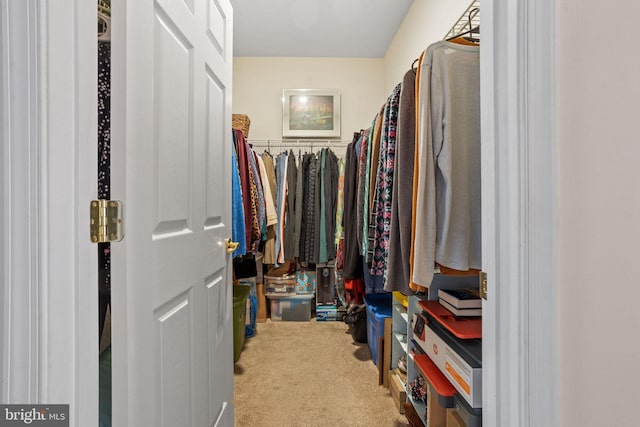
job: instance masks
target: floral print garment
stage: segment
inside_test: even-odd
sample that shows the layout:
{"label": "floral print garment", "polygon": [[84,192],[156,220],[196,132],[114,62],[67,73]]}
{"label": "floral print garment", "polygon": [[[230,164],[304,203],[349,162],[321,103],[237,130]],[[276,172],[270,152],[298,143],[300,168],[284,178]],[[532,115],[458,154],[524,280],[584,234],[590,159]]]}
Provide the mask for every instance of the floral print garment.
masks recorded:
{"label": "floral print garment", "polygon": [[375,231],[373,245],[374,252],[371,267],[371,274],[376,276],[385,275],[389,248],[389,236],[391,220],[393,180],[397,121],[401,84],[398,84],[389,98],[385,110],[377,173],[376,191],[374,203],[375,213]]}

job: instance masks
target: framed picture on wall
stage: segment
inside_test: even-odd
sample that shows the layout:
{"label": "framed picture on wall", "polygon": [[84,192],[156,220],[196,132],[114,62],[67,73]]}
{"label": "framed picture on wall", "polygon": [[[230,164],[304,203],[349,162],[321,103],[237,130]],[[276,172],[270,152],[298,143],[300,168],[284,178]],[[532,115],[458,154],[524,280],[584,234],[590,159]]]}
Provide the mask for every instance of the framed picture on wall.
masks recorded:
{"label": "framed picture on wall", "polygon": [[340,94],[338,90],[307,89],[284,89],[283,94],[283,137],[312,138],[340,138]]}

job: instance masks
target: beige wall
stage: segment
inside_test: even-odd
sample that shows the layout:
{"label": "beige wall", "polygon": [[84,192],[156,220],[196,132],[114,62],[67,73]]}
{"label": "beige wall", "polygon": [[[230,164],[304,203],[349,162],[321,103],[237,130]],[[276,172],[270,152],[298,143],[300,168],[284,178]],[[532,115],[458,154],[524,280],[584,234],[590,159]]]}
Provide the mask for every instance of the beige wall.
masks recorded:
{"label": "beige wall", "polygon": [[251,121],[249,139],[282,139],[282,107],[281,98],[283,89],[339,89],[341,93],[341,140],[351,140],[353,132],[369,126],[377,111],[387,97],[384,93],[384,68],[382,59],[315,58],[234,57],[233,112],[247,114]]}
{"label": "beige wall", "polygon": [[250,139],[282,139],[282,108],[281,99],[282,89],[310,88],[323,89],[339,89],[342,94],[342,107],[341,140],[350,140],[353,132],[368,127],[376,112],[383,104],[393,89],[402,79],[414,60],[429,44],[442,39],[447,32],[469,5],[470,0],[415,0],[383,59],[342,58],[285,58],[263,57],[234,57],[233,112],[249,115],[251,122]]}
{"label": "beige wall", "polygon": [[640,126],[640,56],[624,40],[634,40],[640,8],[639,3],[628,1],[605,2],[574,0],[564,0],[557,5],[557,97],[558,119],[558,249],[559,384],[561,426],[574,427],[638,425],[639,421],[640,397],[638,386],[640,379],[640,283],[635,269],[640,265]]}
{"label": "beige wall", "polygon": [[385,93],[390,94],[395,86],[402,81],[404,75],[414,61],[430,44],[443,39],[447,33],[467,8],[471,2],[470,0],[416,0],[411,7],[400,28],[385,55]]}

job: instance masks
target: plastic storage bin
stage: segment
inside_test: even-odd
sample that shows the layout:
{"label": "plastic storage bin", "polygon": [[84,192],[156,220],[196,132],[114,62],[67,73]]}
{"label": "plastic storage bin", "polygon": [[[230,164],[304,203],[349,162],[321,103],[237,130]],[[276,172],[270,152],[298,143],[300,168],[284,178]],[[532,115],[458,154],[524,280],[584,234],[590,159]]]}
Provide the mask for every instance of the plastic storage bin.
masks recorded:
{"label": "plastic storage bin", "polygon": [[254,336],[256,332],[256,327],[258,304],[256,284],[256,278],[254,277],[249,278],[239,279],[239,284],[241,285],[250,286],[250,291],[246,302],[245,325],[245,337],[249,338]]}
{"label": "plastic storage bin", "polygon": [[313,295],[295,295],[293,296],[268,296],[271,307],[271,321],[311,321],[311,306]]}
{"label": "plastic storage bin", "polygon": [[371,352],[373,362],[377,364],[379,352],[378,345],[379,339],[384,336],[384,319],[392,317],[392,293],[384,294],[369,294],[365,296],[366,311],[367,331],[367,340],[369,348]]}
{"label": "plastic storage bin", "polygon": [[447,410],[447,427],[451,424],[451,426],[472,427],[482,427],[482,409],[472,409],[460,395],[455,396],[455,408]]}
{"label": "plastic storage bin", "polygon": [[281,296],[292,296],[296,295],[296,275],[280,276],[272,276],[264,275],[265,285],[265,293],[268,298],[272,296],[276,297]]}
{"label": "plastic storage bin", "polygon": [[233,285],[233,327],[234,363],[238,360],[242,351],[245,339],[246,300],[252,287],[246,285]]}

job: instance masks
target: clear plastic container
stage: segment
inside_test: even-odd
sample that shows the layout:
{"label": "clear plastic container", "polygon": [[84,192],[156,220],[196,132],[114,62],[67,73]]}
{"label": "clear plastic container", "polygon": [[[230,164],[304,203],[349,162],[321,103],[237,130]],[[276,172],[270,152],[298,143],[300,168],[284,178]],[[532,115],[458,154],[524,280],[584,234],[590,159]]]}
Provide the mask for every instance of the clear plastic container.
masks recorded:
{"label": "clear plastic container", "polygon": [[311,321],[311,307],[313,295],[295,295],[293,296],[268,296],[271,308],[271,321]]}
{"label": "clear plastic container", "polygon": [[265,287],[265,293],[267,297],[290,296],[296,296],[296,276],[292,275],[284,276],[272,276],[264,275]]}

